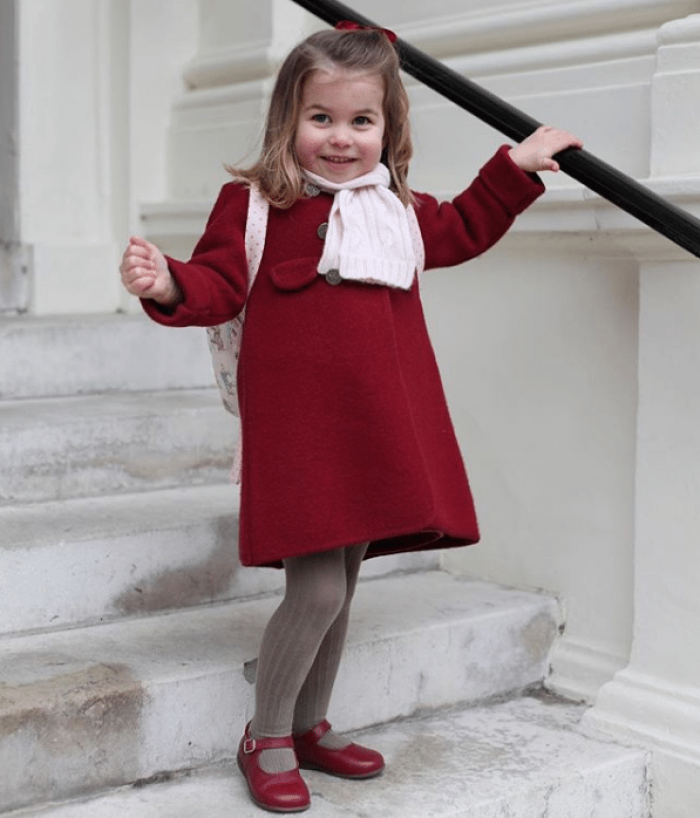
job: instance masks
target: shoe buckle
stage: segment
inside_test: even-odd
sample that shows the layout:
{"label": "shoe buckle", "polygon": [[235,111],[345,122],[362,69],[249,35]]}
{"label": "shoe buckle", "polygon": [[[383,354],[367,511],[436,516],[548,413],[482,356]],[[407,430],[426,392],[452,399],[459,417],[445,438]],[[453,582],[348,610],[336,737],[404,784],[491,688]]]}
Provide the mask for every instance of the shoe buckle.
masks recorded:
{"label": "shoe buckle", "polygon": [[247,755],[251,754],[255,752],[256,746],[256,740],[249,737],[245,737],[243,744],[243,752]]}

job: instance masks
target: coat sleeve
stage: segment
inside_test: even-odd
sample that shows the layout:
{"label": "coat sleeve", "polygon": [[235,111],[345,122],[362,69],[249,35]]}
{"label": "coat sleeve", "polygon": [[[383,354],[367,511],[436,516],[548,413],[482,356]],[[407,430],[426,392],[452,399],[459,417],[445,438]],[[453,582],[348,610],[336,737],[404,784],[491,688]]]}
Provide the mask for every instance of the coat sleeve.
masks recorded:
{"label": "coat sleeve", "polygon": [[544,186],[537,175],[524,172],[508,156],[509,146],[503,146],[483,167],[471,185],[451,202],[439,203],[432,197],[424,194],[417,194],[416,211],[426,250],[426,269],[455,266],[479,255],[495,244],[508,230],[517,216],[544,192]]}
{"label": "coat sleeve", "polygon": [[151,299],[142,299],[143,309],[154,321],[169,326],[214,326],[230,320],[242,310],[247,296],[248,278],[245,248],[245,231],[249,193],[243,185],[228,182],[222,189],[208,219],[204,233],[197,243],[190,260],[186,263],[166,256],[170,271],[183,293],[184,300],[173,309],[164,308]]}

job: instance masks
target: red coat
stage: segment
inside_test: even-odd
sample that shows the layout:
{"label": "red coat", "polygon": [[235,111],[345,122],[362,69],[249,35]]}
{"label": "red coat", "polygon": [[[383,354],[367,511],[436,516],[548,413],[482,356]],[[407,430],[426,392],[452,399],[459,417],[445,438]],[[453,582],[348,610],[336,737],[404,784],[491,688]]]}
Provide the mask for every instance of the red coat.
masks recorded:
{"label": "red coat", "polygon": [[[282,558],[370,541],[368,557],[409,550],[467,545],[478,541],[479,533],[467,477],[451,423],[416,284],[408,291],[348,281],[332,287],[315,271],[324,245],[316,230],[328,217],[332,199],[325,193],[298,201],[289,210],[270,209],[265,252],[248,301],[239,366],[239,389],[243,442],[239,554],[244,565],[279,565]],[[539,180],[514,166],[504,147],[487,163],[471,186],[451,203],[440,204],[430,196],[418,194],[417,214],[426,249],[426,269],[457,265],[483,252],[504,234],[516,216],[545,190]],[[242,186],[232,182],[223,187],[190,263],[168,260],[185,300],[169,315],[147,300],[143,306],[154,320],[170,326],[213,325],[229,320],[243,307],[247,285],[244,238],[248,191]]]}

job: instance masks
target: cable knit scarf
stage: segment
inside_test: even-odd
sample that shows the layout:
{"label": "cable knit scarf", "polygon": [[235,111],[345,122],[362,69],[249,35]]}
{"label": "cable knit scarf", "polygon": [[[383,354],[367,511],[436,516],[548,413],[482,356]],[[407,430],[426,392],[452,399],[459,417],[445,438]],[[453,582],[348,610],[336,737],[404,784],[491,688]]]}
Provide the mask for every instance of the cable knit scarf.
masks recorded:
{"label": "cable knit scarf", "polygon": [[390,174],[386,166],[380,163],[373,171],[344,183],[334,183],[308,171],[303,171],[304,177],[320,189],[335,194],[329,218],[324,250],[317,271],[323,275],[334,269],[339,271],[341,278],[394,287],[408,290],[412,285],[414,274],[422,272],[424,261],[424,246],[413,207],[406,208],[389,188]]}

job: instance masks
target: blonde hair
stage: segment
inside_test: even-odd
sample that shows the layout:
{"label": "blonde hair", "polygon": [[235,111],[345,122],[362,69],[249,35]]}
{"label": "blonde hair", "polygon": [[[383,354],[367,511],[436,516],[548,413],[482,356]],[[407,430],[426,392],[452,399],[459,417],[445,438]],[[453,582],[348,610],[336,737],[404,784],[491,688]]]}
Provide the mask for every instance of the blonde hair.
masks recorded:
{"label": "blonde hair", "polygon": [[312,35],[295,47],[282,64],[273,89],[265,126],[261,153],[256,163],[249,169],[226,168],[236,179],[256,181],[272,204],[286,209],[304,194],[304,183],[294,145],[305,82],[314,71],[334,67],[347,71],[376,74],[382,79],[384,90],[385,143],[382,158],[390,172],[392,189],[405,206],[414,200],[407,183],[408,166],[413,152],[410,132],[408,96],[400,76],[398,56],[387,35],[375,30],[326,30]]}

